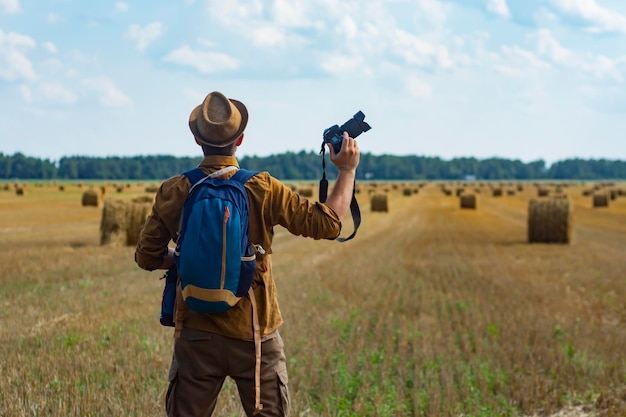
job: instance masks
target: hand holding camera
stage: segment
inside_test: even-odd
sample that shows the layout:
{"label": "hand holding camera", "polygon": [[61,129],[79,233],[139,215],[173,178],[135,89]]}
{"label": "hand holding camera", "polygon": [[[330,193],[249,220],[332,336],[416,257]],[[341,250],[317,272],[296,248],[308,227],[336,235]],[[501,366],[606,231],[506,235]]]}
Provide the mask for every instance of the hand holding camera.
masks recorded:
{"label": "hand holding camera", "polygon": [[341,126],[334,125],[324,130],[323,136],[322,151],[325,144],[327,143],[331,144],[336,154],[340,152],[344,135],[342,134],[346,131],[349,137],[354,139],[362,133],[371,129],[370,125],[364,121],[365,116],[362,111],[358,111],[355,115]]}

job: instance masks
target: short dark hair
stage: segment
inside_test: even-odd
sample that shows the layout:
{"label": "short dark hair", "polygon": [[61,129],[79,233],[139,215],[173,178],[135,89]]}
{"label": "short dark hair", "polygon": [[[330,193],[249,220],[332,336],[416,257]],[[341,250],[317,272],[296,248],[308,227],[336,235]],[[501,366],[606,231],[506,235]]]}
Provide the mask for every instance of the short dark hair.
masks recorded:
{"label": "short dark hair", "polygon": [[230,156],[234,155],[237,147],[236,142],[233,143],[225,147],[217,147],[205,144],[201,144],[204,156],[213,155],[217,155]]}

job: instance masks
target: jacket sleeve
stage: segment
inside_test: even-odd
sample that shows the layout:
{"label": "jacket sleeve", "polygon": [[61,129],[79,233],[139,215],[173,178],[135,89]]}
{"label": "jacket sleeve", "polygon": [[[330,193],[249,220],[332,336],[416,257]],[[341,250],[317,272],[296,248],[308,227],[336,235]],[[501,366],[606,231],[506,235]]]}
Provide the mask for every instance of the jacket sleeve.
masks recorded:
{"label": "jacket sleeve", "polygon": [[333,239],[340,235],[342,225],[337,215],[332,208],[325,204],[313,201],[303,197],[286,186],[276,179],[270,176],[269,179],[271,192],[269,201],[273,224],[277,224],[283,226],[292,234],[317,239]]}

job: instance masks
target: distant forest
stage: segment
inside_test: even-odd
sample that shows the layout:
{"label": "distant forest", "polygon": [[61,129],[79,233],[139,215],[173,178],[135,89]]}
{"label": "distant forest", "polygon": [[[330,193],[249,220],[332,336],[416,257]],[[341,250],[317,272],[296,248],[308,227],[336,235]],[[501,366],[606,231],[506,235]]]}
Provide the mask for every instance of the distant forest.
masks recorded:
{"label": "distant forest", "polygon": [[[601,159],[569,159],[556,162],[549,166],[542,160],[525,163],[520,161],[500,158],[477,159],[473,158],[458,158],[446,160],[437,157],[377,155],[366,153],[361,155],[361,162],[357,172],[357,179],[378,180],[462,180],[470,178],[478,180],[537,180],[548,179],[571,180],[591,180],[626,179],[626,161]],[[63,157],[58,162],[26,156],[20,153],[5,155],[0,152],[0,179],[9,180],[19,179],[54,180],[163,180],[196,167],[201,161],[200,157],[177,157],[165,155],[122,157],[95,157],[77,156]],[[249,156],[238,158],[242,168],[265,171],[282,180],[316,180],[322,177],[322,156],[317,153],[301,151],[297,153],[291,152],[263,157]],[[326,155],[326,171],[329,179],[336,178],[337,171]]]}

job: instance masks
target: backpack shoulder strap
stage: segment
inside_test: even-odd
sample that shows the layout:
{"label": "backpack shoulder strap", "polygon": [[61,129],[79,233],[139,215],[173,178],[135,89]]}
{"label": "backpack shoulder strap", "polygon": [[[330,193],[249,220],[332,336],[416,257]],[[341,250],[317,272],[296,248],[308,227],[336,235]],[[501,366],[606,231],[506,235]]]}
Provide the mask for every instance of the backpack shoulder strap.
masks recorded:
{"label": "backpack shoulder strap", "polygon": [[244,169],[240,169],[230,178],[243,184],[245,184],[248,180],[260,172],[256,171],[252,171]]}
{"label": "backpack shoulder strap", "polygon": [[195,168],[195,169],[190,170],[183,173],[183,175],[187,177],[190,181],[193,186],[195,184],[206,176],[203,171],[199,168]]}

